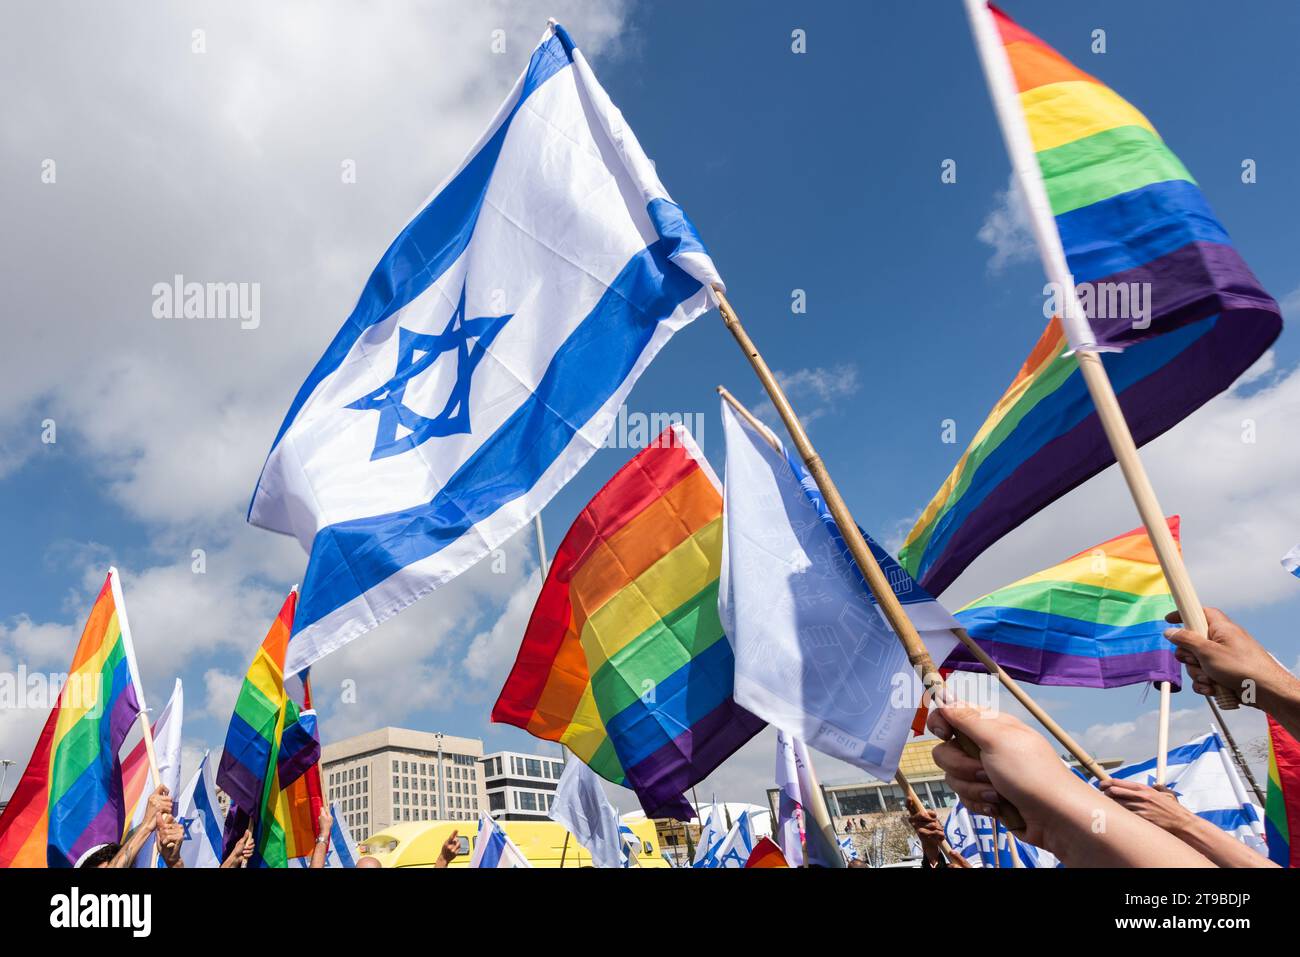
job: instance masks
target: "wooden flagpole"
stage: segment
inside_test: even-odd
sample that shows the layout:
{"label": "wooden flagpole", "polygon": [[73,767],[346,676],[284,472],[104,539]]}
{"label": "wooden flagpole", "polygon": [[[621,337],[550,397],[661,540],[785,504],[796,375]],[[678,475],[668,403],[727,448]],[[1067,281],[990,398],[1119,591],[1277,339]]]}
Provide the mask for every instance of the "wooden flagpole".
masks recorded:
{"label": "wooden flagpole", "polygon": [[142,735],[149,767],[156,788],[162,784],[157,761],[151,726],[149,720],[149,710],[146,705],[143,686],[140,677],[119,576],[116,567],[109,567],[110,586],[118,621],[118,625],[123,637],[129,672],[135,689],[141,723]]}
{"label": "wooden flagpole", "polygon": [[[965,629],[954,629],[953,633],[991,675],[995,676],[999,681],[1034,718],[1065,747],[1084,769],[1099,780],[1108,780],[1109,776],[1105,769],[1061,726],[994,660],[969,635]],[[758,419],[724,387],[718,387],[718,392],[730,406],[761,434],[765,436],[774,449],[781,451],[779,442],[766,426]],[[903,781],[898,781],[907,791],[910,787]]]}
{"label": "wooden flagpole", "polygon": [[[1024,116],[1020,110],[1014,77],[986,0],[965,0],[973,36],[1017,181],[1022,190],[1031,224],[1048,279],[1062,292],[1064,307],[1060,318],[1108,440],[1154,548],[1185,627],[1204,636],[1208,630],[1205,614],[1136,449],[1135,443],[1098,353],[1091,329],[1078,299]],[[1163,783],[1166,772],[1170,683],[1160,682],[1160,724],[1158,734],[1157,783]],[[1240,705],[1233,691],[1216,687],[1214,696],[1221,708],[1234,709]]]}
{"label": "wooden flagpole", "polygon": [[[723,291],[715,285],[713,289],[723,321],[743,351],[777,411],[806,467],[816,483],[837,526],[872,593],[921,680],[926,703],[943,702],[944,682],[915,627],[907,615],[861,533],[821,458],[814,448],[783,390],[746,331]],[[1013,829],[1022,829],[1025,823],[1017,810],[1009,804],[1002,804],[1002,816]],[[954,740],[969,756],[978,757],[979,747],[963,733],[957,732]]]}

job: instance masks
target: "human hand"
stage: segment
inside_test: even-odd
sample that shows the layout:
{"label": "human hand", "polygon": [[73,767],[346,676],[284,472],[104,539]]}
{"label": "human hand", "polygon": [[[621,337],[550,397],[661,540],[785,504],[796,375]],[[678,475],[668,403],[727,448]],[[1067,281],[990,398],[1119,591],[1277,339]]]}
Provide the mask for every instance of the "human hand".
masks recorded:
{"label": "human hand", "polygon": [[221,868],[238,868],[244,866],[253,854],[254,842],[251,830],[246,830],[244,834],[237,840],[230,853],[222,864]]}
{"label": "human hand", "polygon": [[436,866],[445,867],[460,854],[459,841],[459,834],[458,830],[453,830],[450,836],[442,845]]}
{"label": "human hand", "polygon": [[944,841],[944,831],[935,812],[926,808],[910,814],[908,820],[924,846],[933,844],[936,847]]}
{"label": "human hand", "polygon": [[168,868],[180,866],[180,856],[185,834],[183,826],[168,814],[164,813],[159,818],[157,841],[159,852]]}
{"label": "human hand", "polygon": [[[1184,628],[1170,628],[1163,633],[1177,648],[1174,656],[1187,667],[1194,692],[1213,697],[1215,683],[1233,693],[1245,704],[1271,711],[1271,702],[1284,698],[1300,699],[1300,682],[1276,661],[1260,643],[1217,608],[1205,607],[1208,632],[1203,636]],[[1176,625],[1182,621],[1178,612],[1172,612],[1165,619]]]}
{"label": "human hand", "polygon": [[317,823],[316,837],[324,837],[329,835],[332,829],[333,819],[327,806],[322,806]]}
{"label": "human hand", "polygon": [[170,817],[172,802],[169,790],[166,786],[159,786],[149,797],[147,801],[143,824],[148,829],[153,829],[157,827],[161,816],[166,815]]}
{"label": "human hand", "polygon": [[[1067,803],[1072,810],[1085,812],[1096,792],[1067,769],[1046,739],[1015,718],[956,702],[933,709],[927,723],[929,729],[944,741],[933,750],[933,759],[946,773],[946,784],[955,791],[972,814],[1004,818],[1000,804],[1014,806],[1025,820],[1025,827],[1016,831],[1018,838],[1043,847],[1062,813],[1062,805]],[[970,757],[952,740],[958,730],[981,748],[979,757]]]}
{"label": "human hand", "polygon": [[1180,804],[1175,794],[1163,786],[1153,787],[1134,781],[1111,778],[1101,782],[1100,787],[1103,793],[1137,815],[1171,833],[1177,833],[1194,815]]}

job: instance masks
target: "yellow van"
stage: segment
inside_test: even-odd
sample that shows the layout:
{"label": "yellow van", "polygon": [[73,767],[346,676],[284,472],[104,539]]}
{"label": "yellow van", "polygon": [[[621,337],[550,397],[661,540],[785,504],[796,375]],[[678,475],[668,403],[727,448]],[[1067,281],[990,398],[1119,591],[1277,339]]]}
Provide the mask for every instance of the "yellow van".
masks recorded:
{"label": "yellow van", "polygon": [[[359,854],[373,856],[385,867],[433,867],[443,845],[454,830],[458,832],[462,853],[448,866],[468,868],[477,834],[477,821],[425,821],[394,824],[368,837],[358,849]],[[591,854],[564,828],[556,822],[524,822],[503,821],[499,824],[535,868],[576,868],[592,866]],[[642,847],[637,855],[637,867],[670,867],[660,853],[653,820],[642,820],[626,823],[640,841]]]}

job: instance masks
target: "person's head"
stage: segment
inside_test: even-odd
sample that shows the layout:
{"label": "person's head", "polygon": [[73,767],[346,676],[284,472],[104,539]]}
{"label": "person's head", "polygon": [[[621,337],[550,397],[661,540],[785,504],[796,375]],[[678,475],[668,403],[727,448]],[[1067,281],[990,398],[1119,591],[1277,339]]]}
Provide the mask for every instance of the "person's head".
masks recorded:
{"label": "person's head", "polygon": [[381,864],[375,857],[365,856],[358,859],[355,866],[358,868],[382,868]]}
{"label": "person's head", "polygon": [[108,867],[113,859],[121,849],[121,845],[116,843],[107,843],[97,848],[85,856],[78,868],[90,868],[95,869]]}

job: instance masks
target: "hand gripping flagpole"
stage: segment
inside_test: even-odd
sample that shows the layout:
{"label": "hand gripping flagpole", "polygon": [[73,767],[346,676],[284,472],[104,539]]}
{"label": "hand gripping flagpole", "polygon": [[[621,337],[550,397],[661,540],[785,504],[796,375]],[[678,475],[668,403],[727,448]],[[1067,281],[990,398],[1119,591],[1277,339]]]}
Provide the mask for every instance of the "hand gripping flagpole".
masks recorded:
{"label": "hand gripping flagpole", "polygon": [[[918,632],[903,608],[866,542],[823,462],[813,446],[783,390],[741,323],[722,289],[714,285],[713,290],[723,321],[746,356],[788,431],[803,462],[816,483],[837,527],[874,597],[920,678],[926,703],[943,703],[944,682]],[[1002,818],[1014,829],[1023,829],[1026,823],[1013,806],[1003,803],[1001,807]],[[979,745],[958,731],[953,740],[971,757],[979,757]]]}
{"label": "hand gripping flagpole", "polygon": [[[1024,116],[1020,110],[1013,73],[986,0],[964,0],[974,39],[1012,165],[1026,204],[1028,215],[1047,277],[1063,292],[1063,310],[1060,319],[1110,445],[1152,543],[1183,622],[1188,629],[1204,636],[1209,631],[1204,611],[1167,524],[1110,381],[1096,349],[1092,331],[1078,299]],[[1157,757],[1157,784],[1165,781],[1168,744],[1170,682],[1160,682],[1160,715]],[[1236,709],[1240,704],[1234,692],[1215,686],[1214,698],[1223,709]]]}

